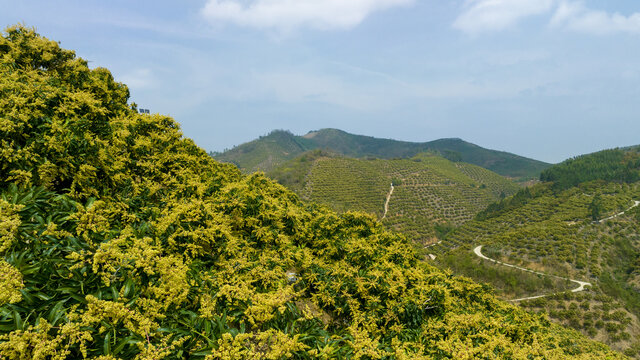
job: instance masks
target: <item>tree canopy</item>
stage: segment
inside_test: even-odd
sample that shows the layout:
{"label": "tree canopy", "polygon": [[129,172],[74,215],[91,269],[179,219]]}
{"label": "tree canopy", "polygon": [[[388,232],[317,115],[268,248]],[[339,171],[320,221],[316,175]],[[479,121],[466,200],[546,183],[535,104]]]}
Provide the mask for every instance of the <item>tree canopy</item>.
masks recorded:
{"label": "tree canopy", "polygon": [[616,181],[631,183],[640,180],[640,153],[632,149],[625,150],[621,149],[610,149],[569,159],[542,172],[539,180],[545,182],[554,182],[553,186],[555,190],[564,190],[582,183],[595,180]]}

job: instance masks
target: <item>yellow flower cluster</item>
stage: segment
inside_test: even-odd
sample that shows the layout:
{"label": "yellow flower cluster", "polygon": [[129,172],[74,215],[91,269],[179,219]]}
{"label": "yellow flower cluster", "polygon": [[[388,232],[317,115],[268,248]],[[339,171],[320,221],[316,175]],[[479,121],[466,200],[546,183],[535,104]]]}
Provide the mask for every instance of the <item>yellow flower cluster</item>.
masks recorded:
{"label": "yellow flower cluster", "polygon": [[218,340],[218,348],[212,352],[213,353],[205,358],[208,360],[225,360],[248,359],[260,359],[275,360],[291,358],[294,352],[303,350],[308,347],[299,342],[299,335],[292,337],[275,330],[268,330],[263,332],[239,334],[234,337],[230,334],[224,334],[222,338]]}
{"label": "yellow flower cluster", "polygon": [[0,260],[0,306],[9,303],[16,303],[21,301],[22,297],[19,290],[24,287],[21,273],[15,268],[3,260]]}
{"label": "yellow flower cluster", "polygon": [[16,234],[21,223],[18,213],[22,207],[22,206],[10,204],[6,200],[0,199],[0,256],[14,244]]}

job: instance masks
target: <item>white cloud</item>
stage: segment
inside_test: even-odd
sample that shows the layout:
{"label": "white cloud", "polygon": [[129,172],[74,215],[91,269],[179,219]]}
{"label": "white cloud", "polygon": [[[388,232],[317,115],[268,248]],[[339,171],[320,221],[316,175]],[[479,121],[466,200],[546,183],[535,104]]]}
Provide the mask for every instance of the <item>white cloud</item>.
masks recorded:
{"label": "white cloud", "polygon": [[394,7],[413,4],[414,0],[209,0],[201,12],[204,17],[213,22],[228,22],[243,26],[267,29],[277,29],[283,31],[288,31],[296,28],[305,27],[323,30],[334,29],[345,29],[353,27],[359,24],[367,17],[374,12]]}
{"label": "white cloud", "polygon": [[559,5],[551,21],[551,26],[565,28],[573,31],[601,35],[620,32],[640,34],[640,13],[636,13],[626,16],[616,13],[611,14],[604,11],[594,10],[587,8],[583,2],[569,2],[565,1]]}
{"label": "white cloud", "polygon": [[453,27],[468,33],[475,33],[500,30],[513,26],[520,20],[526,17],[543,14],[551,10],[556,0],[468,0],[466,4],[466,10],[453,22]]}
{"label": "white cloud", "polygon": [[627,16],[617,13],[611,13],[600,10],[594,10],[587,7],[583,1],[555,0],[466,0],[465,9],[453,23],[453,27],[465,32],[473,34],[490,31],[503,30],[512,26],[527,17],[549,13],[553,14],[550,21],[551,28],[560,28],[583,33],[600,35],[614,33],[629,33],[640,34],[640,11]]}
{"label": "white cloud", "polygon": [[576,2],[562,2],[557,8],[551,20],[551,26],[559,26],[563,23],[577,14],[585,10],[583,4]]}

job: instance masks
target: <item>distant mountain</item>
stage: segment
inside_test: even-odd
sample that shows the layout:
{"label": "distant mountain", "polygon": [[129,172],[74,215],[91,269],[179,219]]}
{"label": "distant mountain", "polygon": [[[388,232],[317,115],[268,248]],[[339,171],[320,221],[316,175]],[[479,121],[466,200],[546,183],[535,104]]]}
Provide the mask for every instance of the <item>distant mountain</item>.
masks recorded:
{"label": "distant mountain", "polygon": [[214,159],[225,162],[233,163],[246,173],[251,173],[257,171],[268,171],[287,161],[292,159],[309,150],[317,148],[312,142],[302,137],[294,135],[288,131],[276,130],[267,135],[247,143],[245,143],[223,153],[214,155]]}
{"label": "distant mountain", "polygon": [[451,161],[431,153],[420,153],[410,159],[355,159],[315,149],[270,171],[267,175],[293,190],[303,199],[326,205],[340,212],[352,210],[363,211],[376,215],[388,227],[404,233],[419,244],[431,244],[448,229],[470,220],[479,212],[495,201],[515,193],[521,187],[506,178],[488,170],[472,164]]}
{"label": "distant mountain", "polygon": [[419,143],[377,138],[352,134],[336,129],[325,129],[317,131],[313,131],[303,136],[297,136],[287,131],[278,130],[250,142],[238,146],[231,150],[214,156],[219,161],[235,163],[241,170],[247,173],[261,170],[267,172],[309,150],[319,149],[354,158],[363,158],[372,157],[384,159],[405,158],[410,158],[419,153],[427,151],[435,152],[452,161],[460,161],[480,166],[504,176],[519,179],[529,179],[536,178],[542,170],[548,168],[550,164],[505,152],[486,149],[456,138],[435,140],[430,142]]}

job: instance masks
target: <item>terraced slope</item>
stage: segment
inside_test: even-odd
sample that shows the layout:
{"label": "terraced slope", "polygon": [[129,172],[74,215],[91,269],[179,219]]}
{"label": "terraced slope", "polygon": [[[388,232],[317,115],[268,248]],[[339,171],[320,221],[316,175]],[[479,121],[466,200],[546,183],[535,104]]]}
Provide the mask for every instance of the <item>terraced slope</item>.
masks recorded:
{"label": "terraced slope", "polygon": [[474,165],[463,163],[455,163],[433,154],[423,153],[411,159],[399,160],[362,160],[333,156],[322,153],[314,153],[286,164],[281,169],[269,174],[295,191],[304,199],[326,205],[337,211],[359,210],[373,214],[382,219],[384,212],[386,199],[390,189],[390,184],[394,184],[394,191],[389,200],[387,213],[382,223],[391,228],[404,233],[414,240],[426,244],[435,242],[436,226],[452,226],[459,225],[470,219],[489,204],[505,196],[515,193],[519,188],[516,184],[492,172]]}
{"label": "terraced slope", "polygon": [[[640,225],[640,212],[635,205],[640,197],[640,183],[617,183],[597,181],[587,183],[556,193],[552,184],[541,184],[530,190],[531,196],[526,203],[508,211],[497,212],[485,219],[468,222],[448,236],[444,242],[429,250],[439,255],[436,261],[460,274],[465,274],[478,280],[496,284],[506,298],[524,297],[561,291],[567,287],[561,284],[536,289],[530,287],[531,276],[515,276],[510,284],[504,284],[504,277],[512,276],[512,271],[504,271],[492,263],[477,261],[461,264],[475,246],[484,245],[483,252],[491,258],[545,273],[592,283],[594,287],[582,293],[568,293],[522,302],[523,307],[548,314],[555,321],[574,328],[595,339],[603,341],[634,356],[639,354],[640,321]],[[592,221],[594,202],[598,202],[600,218],[610,218],[604,221]],[[530,291],[517,297],[509,290],[527,286]]]}
{"label": "terraced slope", "polygon": [[215,158],[221,161],[234,163],[244,172],[249,173],[259,170],[269,172],[285,162],[296,157],[309,150],[321,150],[354,158],[363,158],[372,157],[384,159],[402,158],[407,159],[412,157],[419,153],[428,151],[435,152],[453,161],[459,161],[474,164],[511,178],[527,180],[537,177],[549,164],[515,155],[510,153],[486,149],[459,139],[442,139],[430,142],[416,143],[351,134],[335,129],[324,129],[311,132],[303,136],[297,136],[285,131],[275,131],[266,136],[248,143],[240,145],[221,154],[214,154]]}

